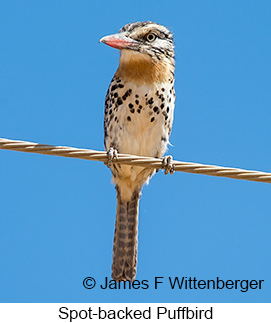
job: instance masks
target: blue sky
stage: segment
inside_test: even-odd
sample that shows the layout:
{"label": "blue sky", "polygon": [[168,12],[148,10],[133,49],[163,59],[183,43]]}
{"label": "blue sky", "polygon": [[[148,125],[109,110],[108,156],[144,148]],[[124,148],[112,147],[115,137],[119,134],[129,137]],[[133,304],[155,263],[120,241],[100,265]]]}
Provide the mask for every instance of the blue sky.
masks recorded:
{"label": "blue sky", "polygon": [[[176,109],[169,153],[179,160],[259,170],[270,172],[271,158],[270,145],[271,99],[270,82],[271,68],[270,21],[271,1],[208,1],[144,1],[52,1],[8,0],[0,3],[0,112],[0,137],[57,145],[64,145],[103,150],[103,104],[108,85],[118,65],[118,51],[97,42],[101,37],[118,31],[124,24],[135,21],[153,20],[167,26],[174,32],[176,48]],[[117,290],[83,289],[82,280],[88,276],[94,277],[99,285],[110,273],[115,212],[115,192],[109,171],[102,163],[0,150],[0,302],[271,302],[270,228],[271,224],[270,201],[271,185],[267,184],[181,173],[168,176],[158,173],[144,189],[140,203],[138,280],[153,281],[155,276],[174,277],[191,276],[200,279],[264,279],[264,288],[243,293],[238,290],[172,290],[165,285],[158,289]]]}

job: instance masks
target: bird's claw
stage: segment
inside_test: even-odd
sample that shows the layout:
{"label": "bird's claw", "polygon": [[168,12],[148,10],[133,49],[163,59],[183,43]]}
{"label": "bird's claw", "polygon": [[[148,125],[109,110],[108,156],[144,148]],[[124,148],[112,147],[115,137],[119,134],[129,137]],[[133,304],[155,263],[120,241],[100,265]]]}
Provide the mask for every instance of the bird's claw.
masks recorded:
{"label": "bird's claw", "polygon": [[173,174],[175,170],[175,166],[172,162],[173,160],[172,156],[168,155],[170,156],[167,156],[163,157],[162,166],[164,170],[165,168],[165,174],[166,176],[169,172],[172,175]]}
{"label": "bird's claw", "polygon": [[107,165],[109,168],[112,164],[112,161],[115,160],[117,160],[118,152],[117,150],[112,147],[111,146],[107,152],[107,154],[108,160]]}

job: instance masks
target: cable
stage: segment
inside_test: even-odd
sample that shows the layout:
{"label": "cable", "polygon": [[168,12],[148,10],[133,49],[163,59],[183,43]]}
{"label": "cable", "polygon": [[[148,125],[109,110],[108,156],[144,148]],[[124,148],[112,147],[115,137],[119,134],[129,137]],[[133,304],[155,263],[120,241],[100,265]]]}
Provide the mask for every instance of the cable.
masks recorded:
{"label": "cable", "polygon": [[[65,146],[57,146],[38,144],[37,143],[0,138],[0,149],[34,153],[82,159],[88,160],[103,161],[106,165],[108,161],[108,157],[106,152],[87,149],[82,149]],[[177,161],[173,160],[172,163],[174,167],[175,171],[224,177],[260,182],[271,183],[271,173],[251,170],[246,170],[235,168],[224,167],[212,165],[206,165],[197,163]],[[164,169],[163,158],[156,158],[140,156],[136,156],[125,154],[118,154],[117,159],[111,162],[115,163],[146,167],[158,169]]]}

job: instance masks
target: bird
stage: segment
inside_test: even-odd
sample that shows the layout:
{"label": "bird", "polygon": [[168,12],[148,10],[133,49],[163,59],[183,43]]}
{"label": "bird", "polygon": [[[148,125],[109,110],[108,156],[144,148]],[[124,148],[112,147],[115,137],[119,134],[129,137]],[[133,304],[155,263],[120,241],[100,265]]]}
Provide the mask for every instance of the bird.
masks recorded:
{"label": "bird", "polygon": [[[166,152],[172,127],[175,103],[174,77],[175,61],[173,34],[167,27],[151,21],[127,23],[118,33],[106,36],[100,39],[101,42],[120,51],[119,65],[112,79],[106,94],[104,116],[104,145],[108,155],[108,164],[112,173],[112,179],[116,189],[117,197],[117,207],[113,246],[112,279],[116,281],[128,281],[133,282],[136,276],[137,267],[138,237],[138,223],[139,201],[143,184],[147,184],[156,171],[155,169],[128,165],[121,165],[117,163],[117,154],[122,153],[143,156],[162,158]],[[171,155],[163,158],[166,173],[173,173],[174,169]]]}

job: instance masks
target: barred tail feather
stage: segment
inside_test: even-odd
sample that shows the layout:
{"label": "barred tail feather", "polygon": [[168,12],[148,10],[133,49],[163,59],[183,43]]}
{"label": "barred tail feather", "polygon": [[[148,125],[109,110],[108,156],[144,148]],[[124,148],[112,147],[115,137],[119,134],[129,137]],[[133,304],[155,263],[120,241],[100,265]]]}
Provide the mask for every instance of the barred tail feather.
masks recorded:
{"label": "barred tail feather", "polygon": [[138,240],[137,242],[138,228],[138,211],[139,199],[140,191],[135,191],[129,201],[123,200],[120,195],[120,191],[116,185],[117,195],[117,212],[116,217],[114,238],[113,253],[112,274],[112,278],[117,281],[125,280],[133,281],[136,275],[137,257],[137,248]]}

